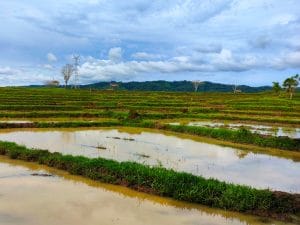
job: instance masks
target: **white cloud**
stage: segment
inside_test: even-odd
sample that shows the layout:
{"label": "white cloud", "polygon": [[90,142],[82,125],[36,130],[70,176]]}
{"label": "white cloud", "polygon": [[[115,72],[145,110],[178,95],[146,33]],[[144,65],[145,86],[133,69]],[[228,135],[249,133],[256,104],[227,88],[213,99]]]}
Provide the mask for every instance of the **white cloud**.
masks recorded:
{"label": "white cloud", "polygon": [[275,58],[271,60],[270,61],[271,66],[277,69],[281,69],[282,70],[291,67],[300,69],[300,51],[294,51],[296,52],[283,53],[278,57]]}
{"label": "white cloud", "polygon": [[233,60],[231,51],[227,49],[222,49],[222,51],[218,54],[216,56],[217,60],[218,60],[222,62],[229,62]]}
{"label": "white cloud", "polygon": [[[85,79],[98,80],[123,80],[136,78],[138,75],[150,73],[163,73],[172,74],[182,72],[211,72],[221,70],[227,71],[230,68],[225,68],[225,64],[229,62],[234,63],[230,50],[222,50],[221,54],[216,54],[215,58],[216,64],[212,64],[194,63],[190,56],[179,56],[164,60],[154,61],[148,60],[150,61],[116,61],[115,57],[111,57],[111,51],[109,51],[108,60],[100,60],[88,61],[82,64],[80,68],[80,72],[81,76]],[[122,50],[118,48],[117,52],[121,52]]]}
{"label": "white cloud", "polygon": [[7,66],[5,67],[1,67],[0,65],[0,86],[19,85],[30,85],[35,84],[39,85],[40,84],[44,84],[45,82],[46,81],[55,79],[56,80],[63,81],[62,75],[60,74],[60,70],[58,70],[54,69],[56,68],[50,69],[43,67],[46,65],[39,65],[37,66],[29,66],[15,67],[15,68]]}
{"label": "white cloud", "polygon": [[46,69],[47,69],[51,70],[55,68],[51,65],[49,64],[45,64],[42,66]]}
{"label": "white cloud", "polygon": [[292,52],[287,54],[285,58],[286,63],[290,66],[300,68],[300,51],[296,51],[298,52]]}
{"label": "white cloud", "polygon": [[216,54],[212,54],[210,58],[211,63],[217,71],[242,71],[250,69],[246,67],[245,66],[238,57],[233,57],[231,50],[227,49],[222,49],[222,51],[221,52]]}
{"label": "white cloud", "polygon": [[143,52],[137,52],[131,55],[131,57],[135,59],[146,60],[152,60],[159,59],[163,58],[163,55],[158,54],[154,54]]}
{"label": "white cloud", "polygon": [[48,53],[47,56],[47,60],[50,62],[56,62],[57,61],[57,57],[52,53]]}
{"label": "white cloud", "polygon": [[[97,81],[112,80],[133,80],[144,74],[151,74],[155,73],[162,74],[170,74],[195,72],[202,73],[234,72],[240,72],[260,68],[284,69],[290,66],[299,66],[300,52],[296,52],[282,55],[278,58],[266,59],[249,54],[242,56],[233,54],[231,50],[227,49],[222,49],[221,53],[213,53],[202,55],[206,60],[200,61],[195,57],[199,57],[194,55],[184,55],[173,57],[168,59],[155,61],[150,60],[134,61],[136,60],[126,61],[116,61],[114,57],[110,56],[112,51],[109,51],[108,60],[104,59],[94,59],[91,61],[87,61],[82,64],[80,68],[80,73],[83,80]],[[122,49],[116,48],[118,52],[122,52]]]}
{"label": "white cloud", "polygon": [[276,16],[271,19],[271,24],[274,25],[286,25],[296,20],[298,18],[294,15],[290,14],[281,14]]}
{"label": "white cloud", "polygon": [[[299,15],[300,5],[297,0],[282,1],[272,0],[265,1],[257,0],[167,0],[163,1],[139,0],[126,1],[112,0],[71,0],[55,1],[46,0],[33,3],[22,1],[0,1],[0,30],[5,31],[1,33],[0,42],[0,60],[3,65],[9,65],[13,67],[17,65],[38,65],[35,71],[31,73],[20,73],[19,80],[26,80],[25,75],[34,79],[33,74],[46,77],[53,74],[59,76],[60,71],[50,70],[51,65],[68,62],[67,55],[71,55],[75,51],[82,56],[82,66],[85,81],[115,78],[119,80],[124,79],[138,78],[139,74],[156,73],[158,78],[181,79],[189,79],[197,74],[201,75],[205,73],[217,77],[235,76],[235,72],[239,72],[256,70],[261,75],[284,77],[289,73],[279,69],[295,70],[299,68],[298,57],[300,38],[299,34],[300,24]],[[40,61],[48,51],[47,62]],[[150,75],[145,75],[142,79],[151,79]],[[104,57],[109,50],[109,57]],[[98,49],[101,49],[99,60]],[[180,77],[177,73],[185,74]],[[122,54],[124,50],[129,54]],[[41,66],[44,62],[46,67]],[[160,78],[160,73],[164,73]]]}
{"label": "white cloud", "polygon": [[119,47],[115,47],[110,49],[108,54],[109,60],[113,61],[114,62],[120,62],[122,59],[122,49]]}
{"label": "white cloud", "polygon": [[10,67],[6,66],[7,67],[1,67],[0,65],[0,75],[7,75],[11,76],[18,75],[23,71],[16,69],[14,69]]}
{"label": "white cloud", "polygon": [[175,61],[182,63],[188,63],[190,61],[190,57],[188,56],[179,56],[171,58]]}
{"label": "white cloud", "polygon": [[[88,61],[82,64],[80,68],[80,73],[82,78],[88,80],[88,79],[93,80],[126,80],[135,78],[139,75],[146,73],[174,73],[186,71],[194,71],[201,70],[201,65],[194,65],[189,62],[187,57],[184,56],[180,57],[176,57],[168,60],[162,61],[134,61],[136,60],[128,61],[116,61],[116,57],[111,57],[119,54],[111,54],[118,52],[118,53],[123,51],[119,48],[113,48],[113,52],[112,50],[109,51],[108,60],[98,60]],[[117,59],[121,59],[118,56]]]}

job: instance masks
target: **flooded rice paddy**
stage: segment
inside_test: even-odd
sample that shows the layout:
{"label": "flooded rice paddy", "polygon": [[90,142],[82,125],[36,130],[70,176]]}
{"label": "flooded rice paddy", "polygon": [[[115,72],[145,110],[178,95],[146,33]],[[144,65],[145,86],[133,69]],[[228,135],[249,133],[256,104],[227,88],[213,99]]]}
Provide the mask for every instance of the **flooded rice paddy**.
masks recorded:
{"label": "flooded rice paddy", "polygon": [[[228,123],[222,122],[200,121],[191,121],[193,122],[182,123],[184,125],[191,126],[207,127],[212,128],[225,128],[235,130],[237,130],[243,127],[254,133],[265,135],[275,136],[279,137],[280,136],[284,136],[289,137],[295,139],[300,138],[300,128],[288,127],[275,126],[261,125],[254,124],[240,123],[231,123],[233,122]],[[179,122],[171,122],[170,125],[178,125],[182,124]]]}
{"label": "flooded rice paddy", "polygon": [[144,129],[50,129],[46,130],[36,129],[18,131],[14,130],[3,130],[0,134],[0,140],[10,141],[25,145],[32,148],[47,149],[52,152],[57,151],[65,154],[82,155],[93,158],[100,157],[122,161],[134,161],[150,165],[156,165],[174,169],[175,170],[188,172],[208,178],[210,177],[229,182],[248,185],[258,188],[271,188],[269,189],[296,193],[300,193],[300,163],[282,157],[278,157],[260,153],[255,153],[234,148],[205,143],[165,133],[157,133]]}
{"label": "flooded rice paddy", "polygon": [[32,121],[26,120],[0,120],[0,123],[15,124],[21,124],[34,123]]}
{"label": "flooded rice paddy", "polygon": [[[266,224],[281,225],[286,223],[274,221],[267,219],[231,212],[209,208],[198,205],[181,202],[137,192],[123,187],[104,184],[76,176],[69,175],[65,172],[30,163],[10,160],[1,156],[0,159],[0,179],[1,183],[0,196],[1,201],[0,208],[0,221],[1,225],[35,225],[70,224],[74,225],[85,224],[93,225],[100,224],[112,225],[113,224],[134,225],[147,224],[168,224],[205,225],[209,224],[220,225],[255,225]],[[47,174],[52,176],[41,176]]]}

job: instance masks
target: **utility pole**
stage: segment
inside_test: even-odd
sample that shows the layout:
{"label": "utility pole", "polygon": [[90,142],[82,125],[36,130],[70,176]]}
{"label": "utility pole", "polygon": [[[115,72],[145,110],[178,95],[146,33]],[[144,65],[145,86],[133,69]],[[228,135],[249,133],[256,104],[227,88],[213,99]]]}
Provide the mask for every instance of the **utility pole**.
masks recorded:
{"label": "utility pole", "polygon": [[79,77],[79,73],[78,68],[80,61],[80,55],[73,55],[73,57],[72,57],[74,64],[73,62],[74,66],[74,88],[77,89],[78,87]]}

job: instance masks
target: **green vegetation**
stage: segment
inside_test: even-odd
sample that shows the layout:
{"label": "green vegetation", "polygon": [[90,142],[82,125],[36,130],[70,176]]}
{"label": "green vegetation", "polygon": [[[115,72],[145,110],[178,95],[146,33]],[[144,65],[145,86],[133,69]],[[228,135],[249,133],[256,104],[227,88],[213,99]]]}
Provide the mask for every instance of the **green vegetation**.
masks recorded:
{"label": "green vegetation", "polygon": [[187,93],[171,92],[139,92],[117,91],[94,91],[80,89],[80,90],[56,88],[0,88],[0,117],[3,118],[69,118],[89,118],[92,120],[95,118],[123,118],[127,117],[130,110],[134,110],[139,113],[141,119],[171,119],[190,118],[197,119],[242,121],[287,124],[300,125],[300,96],[296,93],[292,101],[283,96],[275,95],[271,93],[263,93],[249,94],[241,93],[237,94],[229,93],[197,93],[191,92]]}
{"label": "green vegetation", "polygon": [[[300,95],[296,92],[292,100],[283,95],[271,92],[246,94],[247,93],[214,93],[180,92],[110,91],[106,90],[50,88],[23,88],[9,87],[0,89],[0,116],[1,120],[12,119],[29,120],[33,118],[38,122],[28,123],[0,123],[0,128],[33,128],[86,127],[112,127],[121,126],[152,128],[207,137],[229,142],[245,144],[251,146],[267,147],[285,150],[300,151],[300,140],[283,137],[276,137],[254,134],[243,128],[239,130],[233,130],[222,128],[195,127],[182,125],[167,125],[165,119],[184,120],[221,120],[241,122],[277,124],[284,126],[288,124],[296,127],[300,125]],[[16,159],[40,163],[99,181],[123,185],[137,190],[219,208],[267,216],[287,215],[291,213],[299,213],[299,196],[286,193],[259,190],[244,186],[229,184],[212,179],[207,179],[189,174],[177,172],[158,167],[152,167],[130,162],[118,162],[99,158],[95,159],[52,153],[47,151],[30,149],[9,142],[0,142],[0,154]],[[103,149],[104,147],[100,145],[92,147]],[[202,82],[198,90],[204,87]],[[147,157],[146,154],[139,157]]]}
{"label": "green vegetation", "polygon": [[291,100],[293,97],[294,93],[296,89],[299,84],[299,82],[300,78],[298,74],[297,74],[293,76],[288,78],[283,82],[283,86],[288,94],[289,94]]}
{"label": "green vegetation", "polygon": [[229,184],[212,179],[207,179],[189,174],[177,172],[158,167],[153,167],[131,162],[118,162],[101,158],[91,159],[80,156],[63,155],[59,153],[51,153],[45,150],[29,149],[11,142],[0,142],[0,154],[9,156],[10,158],[33,162],[37,162],[45,165],[70,172],[70,173],[109,183],[123,185],[141,191],[169,197],[176,199],[225,209],[262,215],[266,215],[278,217],[284,215],[287,217],[290,214],[298,213],[300,209],[299,196],[291,194],[285,193],[272,192],[268,190],[259,190],[245,186],[239,185]]}
{"label": "green vegetation", "polygon": [[273,82],[272,91],[273,89],[274,93],[279,94],[282,88],[281,87],[279,83],[280,82]]}
{"label": "green vegetation", "polygon": [[[14,124],[0,123],[0,128],[37,127],[76,127],[135,126],[156,128],[214,138],[222,140],[259,146],[298,151],[300,150],[299,141],[284,137],[271,137],[251,133],[246,130],[235,131],[227,129],[164,125],[163,119],[178,119],[221,120],[241,122],[277,124],[284,126],[288,124],[295,126],[300,126],[300,95],[296,94],[292,100],[272,93],[238,94],[228,93],[207,93],[151,92],[105,91],[97,91],[54,88],[0,88],[0,117],[4,119],[10,118],[17,119],[46,119],[45,122],[37,122],[30,124]],[[108,121],[97,121],[101,118]],[[57,120],[61,122],[47,122]]]}
{"label": "green vegetation", "polygon": [[[226,141],[231,141],[237,143],[242,143],[255,145],[263,147],[267,147],[283,149],[288,150],[300,151],[300,140],[296,139],[292,139],[287,137],[283,137],[263,136],[258,134],[252,133],[248,130],[244,128],[237,130],[232,130],[220,128],[219,129],[203,127],[198,127],[179,125],[164,125],[159,128],[163,129],[176,132],[185,133],[213,138],[214,138]],[[149,124],[149,127],[156,127],[150,124]],[[146,124],[143,126],[147,126]]]}

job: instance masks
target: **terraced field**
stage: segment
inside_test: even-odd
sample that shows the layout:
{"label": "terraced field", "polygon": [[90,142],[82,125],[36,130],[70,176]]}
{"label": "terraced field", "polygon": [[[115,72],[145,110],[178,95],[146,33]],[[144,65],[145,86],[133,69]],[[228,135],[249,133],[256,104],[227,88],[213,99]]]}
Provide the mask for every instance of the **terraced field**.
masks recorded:
{"label": "terraced field", "polygon": [[153,92],[126,92],[78,90],[52,89],[41,88],[37,89],[23,88],[1,88],[0,97],[0,114],[2,118],[58,118],[71,117],[78,118],[82,117],[95,118],[118,118],[127,115],[129,110],[136,110],[142,114],[143,119],[165,119],[182,118],[226,120],[277,123],[285,125],[290,124],[296,126],[300,124],[300,96],[296,95],[292,101],[285,96],[279,97],[273,95],[269,93],[251,94],[211,93],[187,93]]}
{"label": "terraced field", "polygon": [[[300,169],[300,94],[296,94],[294,100],[289,100],[283,93],[280,97],[270,93],[247,94],[217,93],[144,92],[81,90],[54,88],[0,88],[0,154],[9,158],[38,163],[97,181],[125,186],[138,191],[218,208],[282,220],[294,223],[299,222],[300,199],[299,194],[300,187],[298,176]],[[260,224],[250,219],[246,218],[247,224]]]}

